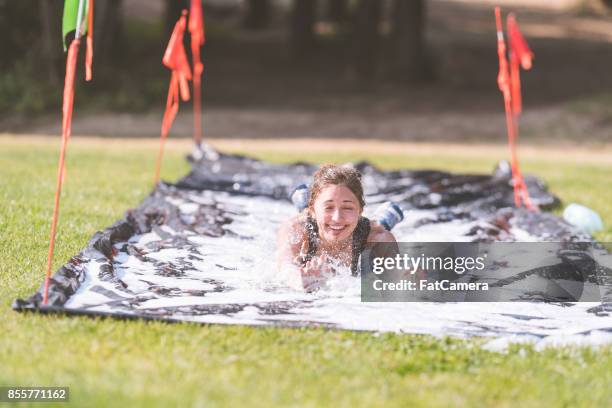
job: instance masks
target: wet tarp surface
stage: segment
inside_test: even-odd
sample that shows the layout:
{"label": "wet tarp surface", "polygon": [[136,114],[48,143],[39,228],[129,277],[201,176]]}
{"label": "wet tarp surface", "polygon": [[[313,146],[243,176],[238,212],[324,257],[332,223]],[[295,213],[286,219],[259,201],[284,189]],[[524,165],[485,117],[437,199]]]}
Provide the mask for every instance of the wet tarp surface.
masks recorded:
{"label": "wet tarp surface", "polygon": [[[321,326],[341,329],[390,331],[462,336],[478,335],[495,337],[497,341],[530,339],[543,344],[612,342],[611,294],[608,277],[604,277],[603,303],[570,303],[557,299],[534,298],[532,302],[476,303],[362,303],[360,297],[360,279],[341,271],[316,293],[307,293],[291,289],[276,270],[275,255],[276,231],[280,223],[297,213],[287,197],[295,185],[309,181],[317,167],[304,163],[285,165],[272,164],[244,157],[210,153],[193,163],[192,172],[174,184],[160,183],[137,208],[127,211],[123,219],[92,237],[87,246],[54,274],[50,287],[49,306],[41,306],[42,288],[26,300],[15,300],[13,307],[20,310],[211,323],[288,326]],[[493,241],[523,241],[590,242],[593,238],[575,230],[561,219],[544,210],[558,206],[558,201],[537,177],[527,176],[526,183],[532,199],[545,211],[534,212],[513,208],[513,194],[508,166],[502,163],[489,175],[466,175],[432,171],[382,171],[366,163],[355,163],[356,167],[362,172],[367,204],[364,214],[369,215],[381,202],[396,201],[405,210],[406,218],[392,230],[398,241],[412,242]]]}

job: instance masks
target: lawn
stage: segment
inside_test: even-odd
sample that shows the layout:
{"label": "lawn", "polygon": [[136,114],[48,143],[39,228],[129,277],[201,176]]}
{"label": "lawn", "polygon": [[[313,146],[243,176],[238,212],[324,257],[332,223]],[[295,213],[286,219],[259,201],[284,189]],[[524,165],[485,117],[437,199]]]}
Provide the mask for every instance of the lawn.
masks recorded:
{"label": "lawn", "polygon": [[[43,281],[59,144],[57,139],[0,137],[0,317],[0,386],[70,386],[71,405],[94,407],[99,406],[302,406],[475,406],[612,406],[612,347],[598,349],[580,348],[549,349],[539,353],[526,346],[514,346],[504,355],[481,349],[482,339],[463,340],[425,336],[343,332],[318,329],[283,329],[195,325],[20,314],[9,309],[13,298],[30,296]],[[155,141],[81,139],[73,138],[69,153],[55,261],[55,269],[84,246],[93,233],[120,218],[126,209],[136,206],[151,189],[156,147]],[[524,158],[524,171],[539,174],[564,202],[578,201],[600,212],[607,229],[596,236],[602,241],[612,242],[612,165],[609,161],[563,160],[536,153]],[[435,155],[402,151],[377,153],[356,149],[329,153],[261,148],[255,144],[247,153],[273,161],[346,161],[366,158],[385,168],[431,168],[489,173],[499,157],[486,150],[458,150],[440,146]],[[182,159],[189,146],[184,142],[169,143],[162,174],[164,179],[174,180],[188,171],[188,164]]]}

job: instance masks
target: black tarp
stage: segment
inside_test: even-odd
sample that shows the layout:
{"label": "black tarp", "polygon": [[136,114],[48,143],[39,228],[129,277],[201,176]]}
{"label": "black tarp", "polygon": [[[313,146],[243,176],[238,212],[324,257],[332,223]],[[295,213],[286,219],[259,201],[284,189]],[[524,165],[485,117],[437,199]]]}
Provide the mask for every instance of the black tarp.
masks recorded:
{"label": "black tarp", "polygon": [[[95,234],[84,249],[72,258],[53,275],[49,290],[49,306],[42,307],[42,287],[28,299],[17,299],[12,306],[19,311],[26,310],[134,318],[141,317],[174,321],[176,313],[233,313],[244,309],[244,305],[194,306],[185,310],[138,311],[130,308],[139,302],[138,295],[128,301],[120,295],[122,289],[127,291],[124,282],[117,277],[114,264],[118,251],[142,260],[148,259],[128,242],[133,237],[154,231],[164,239],[162,244],[150,244],[181,248],[188,246],[187,236],[221,237],[232,233],[232,223],[242,210],[220,205],[212,199],[201,198],[194,213],[185,214],[172,202],[194,192],[208,192],[207,197],[213,197],[217,192],[233,196],[265,197],[269,199],[288,201],[288,194],[296,184],[309,181],[316,168],[313,164],[297,163],[289,165],[273,164],[241,156],[221,154],[192,161],[193,165],[191,172],[176,183],[160,183],[139,206],[126,212],[125,217],[106,229]],[[512,240],[511,227],[518,227],[540,240],[562,242],[592,242],[592,237],[578,231],[556,216],[546,211],[559,206],[559,200],[549,192],[541,180],[533,176],[526,176],[525,180],[532,200],[543,211],[535,212],[515,208],[509,166],[503,162],[489,175],[454,174],[432,170],[409,170],[383,171],[365,162],[352,164],[362,172],[367,204],[371,206],[391,200],[400,204],[405,211],[428,210],[431,215],[415,222],[415,226],[456,221],[467,223],[477,221],[463,238],[469,241],[488,242]],[[65,304],[77,291],[85,279],[82,264],[95,259],[99,266],[98,277],[101,281],[110,282],[120,291],[107,294],[110,300],[127,307],[111,313],[80,308],[64,308]],[[180,277],[185,270],[194,268],[187,258],[178,263],[154,261],[160,274]],[[282,313],[292,307],[292,303],[275,302],[255,305],[271,314]],[[224,290],[224,282],[211,280],[212,291],[220,292]],[[157,294],[163,296],[171,289],[155,288]],[[593,311],[600,312],[608,309],[608,301]],[[165,226],[176,232],[168,235]],[[605,301],[611,291],[606,289]],[[206,296],[207,291],[201,291],[200,296]],[[605,280],[604,285],[610,286],[610,282]]]}

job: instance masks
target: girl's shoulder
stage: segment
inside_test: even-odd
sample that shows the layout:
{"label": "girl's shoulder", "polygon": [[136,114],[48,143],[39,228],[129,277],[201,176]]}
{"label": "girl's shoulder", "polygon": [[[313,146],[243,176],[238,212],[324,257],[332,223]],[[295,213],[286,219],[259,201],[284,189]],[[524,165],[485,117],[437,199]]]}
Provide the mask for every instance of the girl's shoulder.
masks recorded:
{"label": "girl's shoulder", "polygon": [[288,220],[284,222],[281,228],[287,232],[297,236],[302,236],[306,234],[307,228],[307,224],[309,221],[307,216],[303,213],[299,213]]}
{"label": "girl's shoulder", "polygon": [[393,234],[376,221],[370,219],[370,231],[366,242],[397,242]]}

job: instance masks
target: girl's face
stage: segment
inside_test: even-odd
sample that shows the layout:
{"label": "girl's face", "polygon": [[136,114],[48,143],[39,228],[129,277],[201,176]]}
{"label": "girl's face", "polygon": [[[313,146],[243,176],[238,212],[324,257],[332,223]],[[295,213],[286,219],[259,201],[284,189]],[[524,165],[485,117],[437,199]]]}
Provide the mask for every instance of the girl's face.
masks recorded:
{"label": "girl's face", "polygon": [[313,215],[316,221],[319,231],[319,235],[323,242],[330,244],[339,244],[350,238],[357,225],[362,210],[357,197],[349,188],[344,185],[329,185],[324,187],[319,193],[313,205]]}

